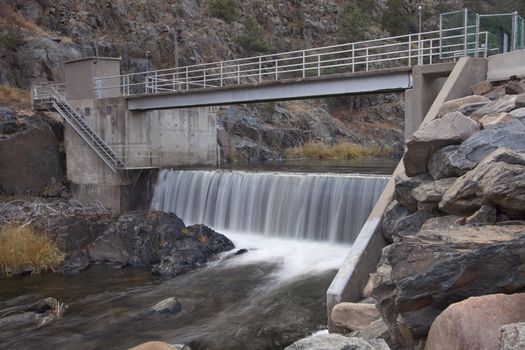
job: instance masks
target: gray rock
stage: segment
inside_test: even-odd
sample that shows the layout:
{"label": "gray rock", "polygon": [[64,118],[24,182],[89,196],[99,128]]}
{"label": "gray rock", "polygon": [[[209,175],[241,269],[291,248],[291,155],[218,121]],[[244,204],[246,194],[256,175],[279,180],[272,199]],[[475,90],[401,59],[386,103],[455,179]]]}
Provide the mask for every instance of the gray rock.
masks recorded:
{"label": "gray rock", "polygon": [[518,122],[518,119],[511,114],[506,112],[503,112],[492,115],[487,115],[478,120],[483,129],[486,129],[498,125],[506,123],[513,123]]}
{"label": "gray rock", "polygon": [[461,215],[470,215],[477,211],[484,204],[491,204],[503,209],[512,216],[516,214],[519,219],[525,212],[525,159],[525,154],[520,154],[504,148],[495,151],[483,160],[477,167],[458,179],[445,193],[442,200],[438,205],[441,210],[450,214]]}
{"label": "gray rock", "polygon": [[354,331],[348,336],[355,337],[364,339],[368,341],[374,339],[380,338],[385,340],[388,343],[390,340],[390,335],[388,327],[382,318],[380,318],[370,323],[367,327],[366,327],[361,330]]}
{"label": "gray rock", "polygon": [[449,145],[459,144],[466,140],[474,134],[479,131],[478,123],[458,112],[453,112],[422,126],[408,139],[406,144],[407,148],[403,160],[405,171],[407,176],[415,176],[426,172],[429,159],[439,149]]}
{"label": "gray rock", "polygon": [[406,237],[416,234],[427,220],[440,215],[436,210],[420,210],[412,214],[399,219],[394,227],[392,234],[392,239],[394,242],[398,242],[402,240]]}
{"label": "gray rock", "polygon": [[510,112],[511,115],[519,119],[525,118],[525,108],[519,108]]}
{"label": "gray rock", "polygon": [[393,240],[394,229],[399,220],[409,215],[409,211],[400,203],[396,200],[393,200],[387,207],[383,216],[382,221],[382,231],[383,235],[387,241],[392,242]]}
{"label": "gray rock", "polygon": [[404,175],[397,176],[395,179],[395,191],[394,198],[410,211],[414,212],[418,210],[417,204],[417,200],[412,197],[412,190],[420,185],[425,182],[432,181],[431,177],[427,174],[424,174],[412,177],[407,177]]}
{"label": "gray rock", "polygon": [[426,221],[421,228],[421,231],[439,229],[448,229],[450,228],[458,225],[458,220],[462,219],[462,217],[453,215],[445,215],[447,216],[437,217],[431,218]]}
{"label": "gray rock", "polygon": [[439,203],[447,189],[455,182],[457,178],[447,178],[431,182],[426,182],[412,190],[412,197],[418,201],[418,208],[420,208],[419,203]]}
{"label": "gray rock", "polygon": [[519,81],[511,80],[513,81],[509,81],[505,86],[505,93],[511,95],[516,94],[521,94],[525,93],[525,89],[524,88],[520,83]]}
{"label": "gray rock", "polygon": [[474,112],[487,105],[488,102],[482,102],[478,103],[472,103],[461,106],[461,107],[458,111],[467,116],[471,115]]}
{"label": "gray rock", "polygon": [[457,176],[460,176],[472,169],[483,159],[494,150],[504,147],[519,152],[525,152],[525,120],[521,122],[497,125],[488,129],[480,131],[464,142],[458,147],[457,151],[450,154],[448,158],[451,167]]}
{"label": "gray rock", "polygon": [[457,99],[448,101],[442,104],[438,112],[437,116],[439,118],[449,113],[459,111],[466,106],[478,105],[483,106],[489,103],[490,101],[489,99],[483,96],[477,95],[472,95],[464,97]]}
{"label": "gray rock", "polygon": [[428,170],[434,180],[439,180],[456,176],[453,168],[451,167],[449,157],[458,149],[459,145],[451,145],[442,148],[435,152],[431,157],[428,164]]}
{"label": "gray rock", "polygon": [[523,95],[506,95],[498,99],[489,103],[472,114],[471,117],[476,120],[481,118],[486,115],[490,115],[502,112],[510,112],[515,109],[523,107],[522,102]]}
{"label": "gray rock", "polygon": [[367,327],[372,322],[380,318],[380,316],[374,304],[370,303],[356,303],[345,302],[335,305],[330,316],[330,332],[338,331],[336,333],[347,334],[356,330],[360,330]]}
{"label": "gray rock", "polygon": [[176,314],[180,313],[182,309],[182,305],[179,303],[178,299],[174,297],[170,297],[154,305],[148,309],[148,313],[151,314]]}
{"label": "gray rock", "polygon": [[517,323],[514,323],[502,326],[499,331],[499,350],[521,350],[525,349],[525,322],[521,322]]}
{"label": "gray rock", "polygon": [[466,219],[465,222],[467,224],[481,225],[486,224],[491,224],[496,223],[498,214],[496,208],[487,205],[483,205],[480,209]]}
{"label": "gray rock", "polygon": [[373,347],[369,342],[363,339],[346,337],[339,334],[324,334],[320,335],[316,335],[306,338],[300,340],[285,348],[285,350],[385,350],[389,349],[387,345],[385,349],[386,343],[379,345],[375,342]]}

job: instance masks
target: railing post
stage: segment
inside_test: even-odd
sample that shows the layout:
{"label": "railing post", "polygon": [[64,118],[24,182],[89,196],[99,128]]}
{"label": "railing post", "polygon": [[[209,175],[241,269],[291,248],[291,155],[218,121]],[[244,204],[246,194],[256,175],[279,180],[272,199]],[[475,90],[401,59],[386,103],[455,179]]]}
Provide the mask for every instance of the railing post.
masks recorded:
{"label": "railing post", "polygon": [[356,72],[355,71],[355,44],[352,44],[352,52],[351,50],[352,58],[352,73]]}
{"label": "railing post", "polygon": [[221,60],[220,65],[220,85],[222,88],[223,84],[223,63]]}
{"label": "railing post", "polygon": [[130,93],[130,76],[128,73],[127,78],[127,94],[129,97]]}
{"label": "railing post", "polygon": [[241,66],[237,65],[237,83],[239,86],[240,82],[240,67]]}
{"label": "railing post", "polygon": [[155,76],[154,80],[155,78],[154,87],[154,92],[157,93],[158,91],[158,74],[156,70],[155,72]]}
{"label": "railing post", "polygon": [[480,18],[479,14],[476,14],[476,19],[475,38],[475,50],[474,57],[478,57],[479,49],[479,42],[480,24]]}
{"label": "railing post", "polygon": [[409,61],[408,66],[411,67],[412,65],[411,61],[412,57],[411,53],[412,51],[412,35],[410,34],[409,33],[408,50],[408,55]]}
{"label": "railing post", "polygon": [[186,82],[186,90],[189,90],[189,74],[188,67],[187,65],[185,70]]}
{"label": "railing post", "polygon": [[305,66],[306,55],[304,49],[302,52],[302,77],[304,78],[306,77]]}
{"label": "railing post", "polygon": [[369,66],[369,50],[370,49],[366,48],[365,53],[366,62],[365,67],[365,71],[368,72]]}
{"label": "railing post", "polygon": [[278,78],[278,61],[276,58],[275,63],[275,79],[277,82]]}
{"label": "railing post", "polygon": [[432,64],[433,63],[432,59],[433,51],[433,43],[432,43],[433,41],[431,37],[429,41],[430,42],[429,55],[429,64]]}
{"label": "railing post", "polygon": [[517,21],[518,19],[518,15],[517,11],[516,11],[512,13],[512,34],[511,47],[511,51],[513,52],[517,50],[517,39],[518,34],[517,29],[518,31],[518,25]]}
{"label": "railing post", "polygon": [[[466,7],[464,10],[464,55],[465,57],[468,56],[468,10]],[[478,27],[476,23],[476,38],[477,38],[478,32]],[[476,15],[476,22],[478,21],[478,15]]]}
{"label": "railing post", "polygon": [[489,33],[487,31],[485,34],[485,48],[484,57],[487,58],[488,56],[488,37]]}
{"label": "railing post", "polygon": [[176,91],[176,76],[174,72],[172,75],[172,90],[175,91]]}
{"label": "railing post", "polygon": [[259,69],[258,69],[259,83],[263,82],[262,81],[262,57],[259,57]]}
{"label": "railing post", "polygon": [[207,79],[206,74],[206,68],[204,68],[203,71],[203,84],[205,89],[207,87],[206,82],[206,77]]}
{"label": "railing post", "polygon": [[418,65],[420,65],[422,64],[421,49],[422,42],[421,41],[421,33],[418,33]]}
{"label": "railing post", "polygon": [[320,54],[318,54],[317,57],[317,64],[318,76],[322,75],[321,74],[321,63]]}

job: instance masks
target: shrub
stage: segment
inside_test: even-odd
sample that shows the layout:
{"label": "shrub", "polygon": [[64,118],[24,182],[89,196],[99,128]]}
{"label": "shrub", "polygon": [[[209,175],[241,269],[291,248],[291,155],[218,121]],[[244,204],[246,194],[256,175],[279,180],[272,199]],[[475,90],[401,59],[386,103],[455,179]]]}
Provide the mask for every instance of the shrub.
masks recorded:
{"label": "shrub", "polygon": [[236,12],[236,5],[234,0],[213,0],[211,3],[211,12],[212,16],[222,19],[229,23],[233,22],[235,20]]}
{"label": "shrub", "polygon": [[270,50],[270,46],[264,39],[262,35],[262,30],[258,23],[252,18],[249,18],[246,22],[243,30],[236,38],[236,42],[245,50],[249,53],[259,54],[268,52]]}
{"label": "shrub", "polygon": [[3,48],[5,50],[13,50],[21,46],[24,42],[22,34],[20,28],[13,19],[11,19],[4,23],[3,27],[0,31],[0,48]]}
{"label": "shrub", "polygon": [[0,230],[0,272],[5,276],[10,276],[22,273],[27,270],[31,270],[32,275],[42,272],[56,269],[62,261],[64,256],[62,252],[55,246],[47,236],[37,233],[31,226],[22,226],[18,228],[11,227]]}
{"label": "shrub", "polygon": [[337,34],[337,41],[340,43],[347,43],[365,40],[367,35],[370,24],[370,19],[368,15],[358,7],[347,6],[344,11],[343,14],[340,27]]}
{"label": "shrub", "polygon": [[320,142],[309,142],[303,145],[287,149],[284,153],[284,157],[288,159],[295,159],[302,158],[324,160],[346,160],[367,157],[390,157],[393,151],[391,146],[382,147],[378,145],[366,146],[359,145],[346,142],[340,143],[333,146],[327,146]]}
{"label": "shrub", "polygon": [[31,104],[30,99],[30,93],[29,91],[16,88],[5,85],[0,85],[0,105],[7,105],[19,109],[30,108]]}

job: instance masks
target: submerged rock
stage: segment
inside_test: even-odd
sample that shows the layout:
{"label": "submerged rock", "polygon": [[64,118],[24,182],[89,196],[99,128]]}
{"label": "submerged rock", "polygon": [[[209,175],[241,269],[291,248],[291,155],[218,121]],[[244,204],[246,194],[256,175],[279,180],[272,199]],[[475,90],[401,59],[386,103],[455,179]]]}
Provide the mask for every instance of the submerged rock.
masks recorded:
{"label": "submerged rock", "polygon": [[173,297],[172,297],[165,299],[149,308],[147,312],[149,314],[177,314],[181,312],[182,310],[182,306],[179,302],[177,298]]}
{"label": "submerged rock", "polygon": [[525,313],[525,293],[509,295],[500,294],[472,297],[460,302],[452,304],[443,311],[434,321],[428,335],[425,350],[473,349],[498,349],[500,327],[506,324],[523,321]]}

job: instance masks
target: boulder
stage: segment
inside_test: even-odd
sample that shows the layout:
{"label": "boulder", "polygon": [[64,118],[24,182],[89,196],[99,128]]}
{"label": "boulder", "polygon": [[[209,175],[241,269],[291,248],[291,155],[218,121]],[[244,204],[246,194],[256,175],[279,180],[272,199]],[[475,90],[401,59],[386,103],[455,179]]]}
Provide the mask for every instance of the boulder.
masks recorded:
{"label": "boulder", "polygon": [[356,303],[345,302],[335,305],[330,316],[330,323],[331,327],[330,332],[337,330],[337,333],[347,334],[357,330],[363,329],[369,325],[372,322],[380,318],[379,313],[374,304],[366,303]]}
{"label": "boulder", "polygon": [[450,156],[458,149],[459,145],[451,145],[442,148],[436,151],[431,157],[428,164],[428,171],[434,180],[439,180],[456,176],[454,169],[450,166]]}
{"label": "boulder", "polygon": [[353,337],[357,337],[366,340],[379,339],[377,338],[384,339],[389,345],[391,341],[389,330],[386,324],[381,317],[371,323],[367,326],[361,330],[354,331],[348,336]]}
{"label": "boulder", "polygon": [[486,80],[471,87],[472,93],[475,95],[483,95],[489,93],[492,89],[492,85],[490,81]]}
{"label": "boulder", "polygon": [[455,112],[461,110],[464,106],[476,104],[480,104],[479,108],[489,103],[490,101],[489,99],[480,95],[472,95],[452,100],[446,102],[442,104],[438,112],[437,117],[439,118],[449,113]]}
{"label": "boulder", "polygon": [[498,349],[499,345],[498,337],[501,327],[506,324],[522,321],[525,315],[525,293],[510,295],[498,294],[473,297],[450,305],[436,318],[431,327],[427,340],[425,350],[473,349]]}
{"label": "boulder", "polygon": [[398,175],[395,179],[395,189],[394,198],[399,202],[406,208],[412,212],[418,211],[417,205],[417,201],[413,198],[411,193],[413,189],[425,182],[431,181],[433,179],[427,174],[423,174],[421,175],[408,178],[404,175]]}
{"label": "boulder", "polygon": [[516,95],[525,93],[525,88],[521,85],[519,81],[514,80],[510,80],[505,86],[505,93],[509,95]]}
{"label": "boulder", "polygon": [[515,109],[520,108],[525,106],[523,99],[524,95],[506,95],[498,99],[489,103],[485,106],[479,109],[470,116],[474,119],[478,120],[484,116],[491,115],[502,112],[510,112]]}
{"label": "boulder", "polygon": [[520,322],[518,323],[514,323],[502,326],[499,331],[499,350],[521,350],[525,349],[525,322]]}
{"label": "boulder", "polygon": [[519,108],[510,112],[511,115],[519,119],[525,118],[525,108]]}
{"label": "boulder", "polygon": [[505,292],[510,293],[522,290],[525,285],[525,275],[521,272],[525,267],[525,224],[516,224],[477,226],[452,226],[422,230],[416,234],[384,248],[374,279],[373,295],[377,301],[376,306],[389,328],[395,342],[403,348],[412,349],[425,339],[432,323],[437,316],[450,305],[472,296]]}
{"label": "boulder", "polygon": [[518,215],[525,213],[525,154],[502,148],[493,152],[480,163],[477,167],[458,179],[445,193],[439,205],[440,210],[450,214],[459,215],[470,215],[477,211],[484,204],[489,204],[503,209],[511,213]]}
{"label": "boulder", "polygon": [[439,180],[430,182],[426,182],[420,185],[412,190],[412,197],[418,201],[418,208],[421,209],[420,203],[427,204],[425,203],[435,204],[436,208],[438,203],[442,200],[443,195],[447,190],[458,178],[447,178]]}
{"label": "boulder", "polygon": [[396,200],[393,200],[387,207],[383,216],[381,226],[382,224],[382,232],[384,237],[387,241],[391,242],[393,241],[394,229],[398,222],[403,218],[409,215],[409,211],[400,203]]}
{"label": "boulder", "polygon": [[521,122],[500,124],[481,131],[477,133],[460,145],[457,150],[448,156],[448,162],[457,176],[461,176],[476,166],[479,162],[496,149],[504,147],[519,152],[525,152],[525,119]]}
{"label": "boulder", "polygon": [[502,113],[497,113],[493,115],[487,115],[483,117],[478,121],[484,130],[485,129],[499,124],[508,123],[513,123],[518,122],[518,119],[513,116],[512,114],[504,112],[500,112]]}
{"label": "boulder", "polygon": [[466,219],[465,222],[466,224],[475,225],[491,224],[496,223],[498,215],[496,208],[488,205],[483,205],[480,209]]}
{"label": "boulder", "polygon": [[135,347],[128,349],[131,350],[178,350],[178,348],[170,344],[164,342],[158,341],[150,341],[152,342],[147,342],[139,345]]}
{"label": "boulder", "polygon": [[459,112],[453,112],[422,126],[412,135],[408,139],[406,145],[406,151],[403,160],[405,171],[407,176],[415,176],[426,172],[428,161],[433,154],[438,150],[446,146],[461,143],[470,137],[480,129],[477,123]]}
{"label": "boulder", "polygon": [[394,242],[398,242],[402,240],[406,237],[417,233],[424,224],[426,222],[430,219],[440,215],[437,210],[420,210],[412,214],[401,218],[396,222],[396,223],[392,231],[392,239]]}
{"label": "boulder", "polygon": [[389,348],[384,340],[367,341],[363,339],[352,337],[348,337],[338,334],[323,334],[319,335],[314,335],[300,340],[285,348],[285,350],[350,350],[348,349],[357,350],[388,350]]}

